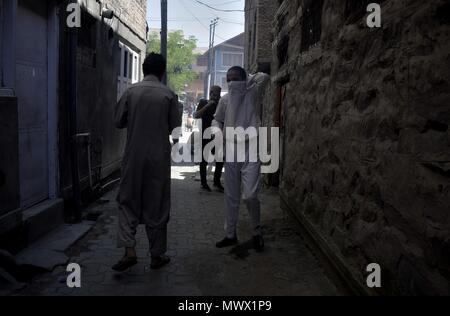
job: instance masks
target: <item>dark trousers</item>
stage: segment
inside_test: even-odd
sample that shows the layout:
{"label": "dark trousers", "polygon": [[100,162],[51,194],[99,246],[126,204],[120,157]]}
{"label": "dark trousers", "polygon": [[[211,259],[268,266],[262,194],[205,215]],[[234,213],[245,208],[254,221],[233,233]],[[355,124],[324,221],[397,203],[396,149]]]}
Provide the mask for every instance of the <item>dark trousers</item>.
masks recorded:
{"label": "dark trousers", "polygon": [[[200,165],[200,171],[201,181],[202,185],[206,185],[208,183],[207,180],[207,172],[208,162],[206,161],[204,156],[202,156],[202,161]],[[214,180],[214,184],[221,184],[221,180],[224,166],[224,162],[216,162],[215,164],[216,170],[215,168]],[[204,152],[205,147],[210,143],[208,142],[203,142],[203,146],[202,147]]]}

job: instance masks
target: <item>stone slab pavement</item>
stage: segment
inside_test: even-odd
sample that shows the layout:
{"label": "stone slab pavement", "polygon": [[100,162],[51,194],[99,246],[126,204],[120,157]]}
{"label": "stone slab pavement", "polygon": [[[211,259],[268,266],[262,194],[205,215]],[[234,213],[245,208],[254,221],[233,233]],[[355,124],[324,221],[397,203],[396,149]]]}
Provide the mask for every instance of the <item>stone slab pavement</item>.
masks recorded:
{"label": "stone slab pavement", "polygon": [[343,291],[329,278],[300,235],[297,224],[291,217],[280,209],[279,200],[276,191],[263,190],[261,195],[262,205],[262,214],[267,250],[259,255],[251,249],[250,221],[246,209],[242,207],[239,229],[240,245],[231,249],[217,250],[214,243],[224,237],[224,194],[201,192],[199,183],[195,181],[196,167],[173,167],[172,176],[173,181],[172,190],[173,209],[169,230],[169,255],[172,259],[172,263],[164,269],[152,272],[149,268],[148,242],[142,226],[137,234],[139,265],[120,275],[109,268],[123,255],[123,250],[116,248],[117,209],[114,198],[117,191],[112,191],[105,196],[106,203],[94,205],[93,210],[103,213],[91,231],[68,251],[69,263],[79,263],[82,269],[81,289],[70,289],[65,285],[68,274],[62,265],[52,272],[39,276],[29,286],[14,295],[83,296],[123,295],[128,296],[298,296],[343,295]]}

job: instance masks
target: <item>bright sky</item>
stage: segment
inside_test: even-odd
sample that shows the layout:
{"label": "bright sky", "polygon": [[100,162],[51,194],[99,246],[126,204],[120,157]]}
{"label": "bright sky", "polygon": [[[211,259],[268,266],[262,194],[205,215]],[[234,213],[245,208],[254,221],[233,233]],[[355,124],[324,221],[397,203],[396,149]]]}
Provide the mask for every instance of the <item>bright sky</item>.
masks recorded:
{"label": "bright sky", "polygon": [[[244,12],[245,0],[198,0],[216,9],[225,10],[237,10],[242,12],[225,12],[217,11],[199,3],[197,0],[168,0],[168,26],[169,30],[183,30],[186,36],[194,35],[198,40],[198,47],[208,47],[209,41],[209,25],[213,19],[219,17],[219,23],[216,29],[216,33],[215,44],[218,44],[239,34],[244,32]],[[150,28],[161,28],[160,0],[148,0],[148,20]]]}

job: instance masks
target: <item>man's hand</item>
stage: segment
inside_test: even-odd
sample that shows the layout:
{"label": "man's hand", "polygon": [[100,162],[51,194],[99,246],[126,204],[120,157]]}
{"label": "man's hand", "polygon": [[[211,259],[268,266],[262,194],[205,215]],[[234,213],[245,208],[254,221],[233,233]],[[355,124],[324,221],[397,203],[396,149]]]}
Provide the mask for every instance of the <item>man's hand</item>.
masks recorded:
{"label": "man's hand", "polygon": [[216,101],[212,100],[210,100],[206,106],[205,108],[209,108],[214,106],[218,103]]}
{"label": "man's hand", "polygon": [[194,113],[194,118],[197,119],[202,119],[204,112],[208,110],[210,108],[216,105],[217,103],[216,101],[210,100],[207,104],[206,106],[205,106],[200,110]]}
{"label": "man's hand", "polygon": [[265,85],[270,79],[270,76],[267,74],[261,72],[251,75],[249,75],[248,84],[249,89],[251,89],[255,87],[261,87]]}

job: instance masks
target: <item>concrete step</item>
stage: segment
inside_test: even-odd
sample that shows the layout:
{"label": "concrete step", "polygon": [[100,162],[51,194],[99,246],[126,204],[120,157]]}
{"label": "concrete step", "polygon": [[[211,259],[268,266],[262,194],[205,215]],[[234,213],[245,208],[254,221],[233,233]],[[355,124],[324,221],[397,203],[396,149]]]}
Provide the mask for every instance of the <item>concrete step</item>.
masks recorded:
{"label": "concrete step", "polygon": [[0,296],[6,296],[15,291],[17,291],[25,287],[25,284],[23,283],[18,282],[13,276],[6,271],[0,267]]}
{"label": "concrete step", "polygon": [[48,200],[24,211],[23,216],[27,244],[31,244],[64,223],[64,203],[62,199],[56,199],[54,200]]}
{"label": "concrete step", "polygon": [[68,225],[68,224],[61,225],[43,237],[35,242],[15,256],[3,250],[0,250],[0,296],[4,295],[8,295],[24,287],[26,283],[32,280],[35,276],[45,272],[52,272],[56,267],[68,264],[69,259],[65,252],[79,240],[89,232],[95,224],[95,222],[85,221],[79,224]]}
{"label": "concrete step", "polygon": [[19,266],[30,266],[48,271],[52,271],[55,267],[67,264],[69,259],[65,253],[68,249],[89,232],[96,222],[86,221],[79,224],[68,225],[70,224],[62,225],[33,244],[29,247],[18,254],[15,258],[16,261]]}

